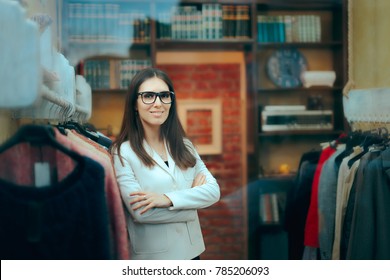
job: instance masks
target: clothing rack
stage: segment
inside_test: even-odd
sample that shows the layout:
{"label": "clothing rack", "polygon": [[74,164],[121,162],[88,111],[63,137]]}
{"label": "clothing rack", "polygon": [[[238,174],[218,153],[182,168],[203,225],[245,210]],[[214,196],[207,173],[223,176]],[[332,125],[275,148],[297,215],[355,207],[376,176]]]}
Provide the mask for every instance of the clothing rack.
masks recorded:
{"label": "clothing rack", "polygon": [[75,74],[75,69],[64,56],[53,47],[51,20],[50,16],[40,14],[27,18],[25,9],[15,1],[0,1],[0,22],[3,29],[0,35],[0,62],[0,73],[5,73],[0,78],[0,108],[10,111],[13,118],[20,119],[42,120],[52,122],[76,121],[81,123],[85,122],[91,117],[92,101],[91,88],[83,77]]}
{"label": "clothing rack", "polygon": [[[76,121],[80,123],[86,122],[91,117],[91,101],[88,101],[87,104],[77,104],[77,102],[67,100],[66,98],[62,97],[56,92],[51,89],[46,85],[42,83],[40,91],[40,98],[34,105],[19,109],[12,110],[14,119],[28,118],[33,120],[40,119],[60,122],[69,121]],[[91,90],[82,92],[77,89],[77,95],[87,95],[91,99]],[[86,88],[88,85],[85,85]]]}

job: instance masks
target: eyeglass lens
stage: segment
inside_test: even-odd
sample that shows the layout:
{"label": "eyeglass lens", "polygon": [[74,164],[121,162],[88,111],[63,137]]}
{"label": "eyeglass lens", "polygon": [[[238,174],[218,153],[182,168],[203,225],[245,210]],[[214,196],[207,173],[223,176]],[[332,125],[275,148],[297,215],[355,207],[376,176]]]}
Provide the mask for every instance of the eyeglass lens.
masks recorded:
{"label": "eyeglass lens", "polygon": [[144,92],[140,93],[142,100],[145,104],[151,104],[155,102],[158,95],[159,99],[160,97],[161,102],[165,104],[169,104],[172,103],[172,93],[169,91],[166,91],[158,93],[156,92]]}

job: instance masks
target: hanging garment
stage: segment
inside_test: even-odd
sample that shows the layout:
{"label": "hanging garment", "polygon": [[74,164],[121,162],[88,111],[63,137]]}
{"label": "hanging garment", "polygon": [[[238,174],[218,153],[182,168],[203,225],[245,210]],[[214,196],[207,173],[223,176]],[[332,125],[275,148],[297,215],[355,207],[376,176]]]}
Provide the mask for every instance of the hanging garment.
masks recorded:
{"label": "hanging garment", "polygon": [[350,192],[342,229],[342,233],[340,245],[340,259],[346,259],[347,255],[349,240],[352,228],[352,224],[360,221],[354,221],[354,212],[356,192],[361,188],[364,181],[364,171],[368,163],[380,155],[381,151],[369,151],[361,158],[357,172]]}
{"label": "hanging garment", "polygon": [[337,150],[330,146],[322,150],[319,160],[317,164],[313,180],[311,193],[310,204],[306,220],[304,238],[304,245],[309,246],[315,248],[319,247],[318,233],[319,229],[318,220],[318,189],[319,181],[323,165],[331,156],[331,155]]}
{"label": "hanging garment", "polygon": [[380,156],[374,159],[367,164],[364,170],[364,177],[363,184],[356,190],[354,214],[347,256],[348,259],[374,260],[378,259],[385,260],[390,260],[390,180],[390,150],[388,147]]}
{"label": "hanging garment", "polygon": [[110,223],[110,227],[112,235],[115,255],[119,259],[129,259],[130,257],[129,243],[128,238],[125,214],[123,205],[112,162],[112,158],[108,151],[99,144],[73,130],[66,130],[66,137],[57,131],[56,136],[58,141],[72,150],[89,157],[98,162],[104,167],[105,179],[105,190],[107,198],[107,203],[109,211]]}
{"label": "hanging garment", "polygon": [[286,207],[285,226],[288,233],[289,241],[289,259],[302,259],[304,247],[304,228],[308,209],[310,204],[311,188],[315,171],[321,152],[322,151],[311,151],[302,155],[295,181],[287,197]]}
{"label": "hanging garment", "polygon": [[[108,225],[108,216],[104,185],[104,170],[100,164],[87,157],[82,156],[70,151],[56,141],[52,132],[45,128],[34,125],[22,128],[8,141],[0,147],[0,259],[91,259],[112,259],[111,242]],[[12,173],[20,175],[22,179],[6,176],[6,171],[16,171]],[[49,176],[41,175],[46,172],[36,172],[46,170]],[[65,165],[70,159],[74,164]],[[38,158],[40,161],[32,161]]]}
{"label": "hanging garment", "polygon": [[319,244],[320,258],[324,260],[330,260],[332,256],[332,252],[334,235],[334,226],[335,216],[336,200],[337,182],[339,166],[336,162],[336,160],[340,154],[344,153],[344,149],[340,148],[324,163],[320,177],[318,188],[318,200],[319,222]]}
{"label": "hanging garment", "polygon": [[351,167],[348,165],[349,161],[364,152],[360,146],[356,146],[351,154],[343,159],[339,169],[337,185],[336,199],[335,222],[334,239],[333,244],[332,255],[332,259],[336,260],[340,260],[340,246],[341,240],[342,226],[348,201],[350,189],[351,189],[358,167],[359,167],[360,159],[354,161]]}

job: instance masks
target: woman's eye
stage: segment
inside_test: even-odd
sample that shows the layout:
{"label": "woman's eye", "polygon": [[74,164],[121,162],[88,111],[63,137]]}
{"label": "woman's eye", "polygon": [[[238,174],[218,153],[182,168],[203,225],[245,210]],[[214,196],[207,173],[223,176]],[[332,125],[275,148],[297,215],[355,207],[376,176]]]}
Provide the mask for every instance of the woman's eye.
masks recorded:
{"label": "woman's eye", "polygon": [[146,93],[145,95],[144,93],[144,98],[149,99],[150,99],[154,98],[154,93]]}

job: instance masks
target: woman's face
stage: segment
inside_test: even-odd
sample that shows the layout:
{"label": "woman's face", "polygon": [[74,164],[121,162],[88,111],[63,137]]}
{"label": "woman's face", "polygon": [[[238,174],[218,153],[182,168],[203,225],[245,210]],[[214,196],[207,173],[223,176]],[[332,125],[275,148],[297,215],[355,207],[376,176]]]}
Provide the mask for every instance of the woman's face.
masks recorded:
{"label": "woman's face", "polygon": [[[137,108],[140,119],[144,127],[146,126],[153,127],[158,127],[162,125],[166,121],[168,117],[171,104],[163,104],[158,96],[153,104],[145,104],[142,100],[141,95],[139,95],[137,101]],[[153,77],[143,82],[138,89],[138,93],[145,92],[154,92],[158,93],[166,91],[169,91],[169,87],[164,81],[157,77]]]}

